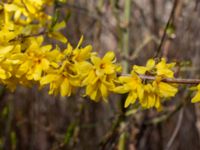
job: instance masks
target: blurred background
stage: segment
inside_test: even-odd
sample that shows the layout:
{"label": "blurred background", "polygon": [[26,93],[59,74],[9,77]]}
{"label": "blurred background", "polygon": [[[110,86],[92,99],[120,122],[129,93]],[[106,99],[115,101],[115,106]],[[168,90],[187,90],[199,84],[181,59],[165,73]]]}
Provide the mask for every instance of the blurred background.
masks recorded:
{"label": "blurred background", "polygon": [[[143,110],[134,105],[125,110],[123,107],[123,102],[126,96],[110,95],[108,103],[104,102],[95,103],[87,98],[82,98],[80,93],[76,93],[73,97],[65,98],[58,96],[49,96],[46,88],[40,91],[35,87],[28,89],[19,87],[15,93],[11,93],[1,87],[0,96],[0,149],[11,150],[109,150],[117,149],[122,150],[200,150],[200,113],[199,104],[194,105],[190,103],[192,93],[188,91],[188,86],[182,86],[176,97],[164,102],[164,109],[161,113],[153,109],[149,110]],[[170,61],[177,61],[176,76],[184,78],[199,78],[200,50],[200,7],[199,0],[67,0],[67,2],[55,8],[59,12],[61,20],[65,19],[67,23],[67,27],[63,32],[71,43],[76,46],[82,34],[84,38],[83,46],[91,43],[94,51],[98,52],[100,56],[104,55],[106,51],[111,50],[115,52],[119,63],[123,64],[126,72],[131,69],[133,64],[144,65],[148,59],[157,56],[161,56],[165,57]]]}

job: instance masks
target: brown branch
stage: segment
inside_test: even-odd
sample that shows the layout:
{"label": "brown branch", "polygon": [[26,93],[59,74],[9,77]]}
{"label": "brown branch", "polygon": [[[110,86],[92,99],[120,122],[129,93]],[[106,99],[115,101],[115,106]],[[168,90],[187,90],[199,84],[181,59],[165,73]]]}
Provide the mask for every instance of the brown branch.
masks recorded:
{"label": "brown branch", "polygon": [[148,120],[144,123],[147,125],[156,125],[163,122],[168,121],[171,117],[172,119],[172,115],[173,116],[180,110],[181,110],[184,105],[182,102],[178,104],[172,111],[166,112],[167,113],[161,116],[157,117],[156,117],[150,120]]}
{"label": "brown branch", "polygon": [[198,7],[200,1],[198,0],[196,0],[195,5],[195,6],[194,10],[197,11]]}
{"label": "brown branch", "polygon": [[[175,78],[163,78],[161,81],[168,83],[184,84],[200,84],[200,79],[189,79]],[[156,80],[156,77],[147,75],[139,75],[140,78],[144,80]],[[130,74],[121,74],[125,76],[130,76]]]}
{"label": "brown branch", "polygon": [[127,109],[124,107],[125,99],[126,101],[125,95],[122,95],[122,99],[123,100],[119,101],[119,105],[120,113],[117,117],[116,120],[113,121],[111,129],[110,129],[99,143],[99,145],[100,149],[104,150],[108,144],[111,144],[119,137],[121,125],[125,120],[126,118],[126,113]]}
{"label": "brown branch", "polygon": [[[200,83],[200,79],[188,79],[174,78],[165,78],[160,81],[162,81],[167,83],[171,83],[184,84],[199,84]],[[141,79],[155,80],[156,78],[157,77],[144,75],[139,75]]]}
{"label": "brown branch", "polygon": [[167,144],[166,148],[164,149],[166,150],[170,150],[171,147],[177,136],[182,124],[183,119],[183,115],[184,109],[182,108],[180,112],[176,127],[175,128],[171,137]]}
{"label": "brown branch", "polygon": [[13,39],[12,39],[8,42],[12,42],[24,39],[32,37],[35,37],[47,34],[49,32],[44,31],[34,34],[28,35],[24,35],[22,34]]}
{"label": "brown branch", "polygon": [[157,39],[157,37],[153,35],[149,37],[148,37],[145,39],[144,40],[141,44],[142,45],[140,45],[136,48],[135,49],[133,53],[131,55],[127,56],[126,56],[122,54],[120,54],[123,60],[124,59],[125,59],[129,61],[132,61],[136,59],[141,51],[143,50],[143,48],[151,42],[156,42],[154,43],[159,44],[159,39]]}
{"label": "brown branch", "polygon": [[155,58],[159,57],[161,54],[160,55],[162,48],[163,44],[167,35],[167,30],[171,23],[175,13],[177,7],[178,1],[179,0],[174,0],[174,2],[173,7],[168,20],[165,27],[163,35],[161,39],[161,41],[158,48],[154,57]]}

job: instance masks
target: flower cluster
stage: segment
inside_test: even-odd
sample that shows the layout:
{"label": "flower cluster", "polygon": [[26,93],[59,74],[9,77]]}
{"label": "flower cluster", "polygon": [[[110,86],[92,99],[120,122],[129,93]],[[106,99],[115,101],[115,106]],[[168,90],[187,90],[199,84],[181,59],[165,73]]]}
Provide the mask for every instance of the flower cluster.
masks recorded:
{"label": "flower cluster", "polygon": [[55,58],[55,54],[60,53],[59,50],[53,50],[51,45],[42,46],[44,37],[42,34],[48,33],[47,37],[53,34],[57,34],[54,37],[63,42],[67,42],[66,38],[58,31],[66,25],[62,22],[53,24],[53,18],[49,15],[45,13],[45,7],[52,4],[53,0],[14,0],[5,2],[4,3],[0,2],[0,60],[0,83],[5,85],[14,92],[17,84],[20,84],[25,86],[29,86],[35,81],[40,80],[44,70],[48,70],[48,68],[58,62],[58,58]]}
{"label": "flower cluster", "polygon": [[[167,64],[165,59],[163,57],[162,59],[157,65],[153,59],[148,60],[146,66],[140,66],[134,65],[131,74],[131,76],[123,76],[119,77],[119,81],[122,85],[119,86],[115,88],[115,92],[120,93],[128,93],[128,96],[125,102],[125,107],[127,107],[131,104],[135,103],[138,98],[140,105],[145,108],[149,108],[154,107],[158,109],[161,109],[161,98],[167,98],[175,96],[178,90],[177,90],[176,86],[168,83],[162,82],[162,79],[167,78],[173,78],[174,76],[174,72],[170,69],[176,64],[174,63]],[[155,80],[148,82],[150,81],[143,81],[138,74],[143,75],[147,74],[155,77]]]}
{"label": "flower cluster", "polygon": [[[29,86],[30,88],[33,84],[37,84],[41,88],[49,85],[49,94],[61,94],[61,96],[70,96],[79,88],[85,89],[85,94],[83,95],[90,97],[91,100],[98,101],[102,98],[103,100],[107,101],[110,92],[128,95],[124,105],[126,107],[137,102],[144,108],[150,108],[154,107],[158,109],[162,108],[161,101],[174,96],[178,90],[175,84],[163,82],[163,79],[168,78],[174,79],[174,73],[172,69],[176,63],[167,63],[164,58],[157,62],[152,59],[148,60],[146,66],[138,66],[134,65],[130,75],[125,75],[119,76],[123,68],[118,64],[116,62],[115,54],[109,50],[102,58],[92,51],[92,46],[88,45],[84,47],[81,46],[83,39],[82,37],[77,46],[73,47],[59,31],[65,27],[65,22],[58,22],[51,16],[45,12],[45,8],[53,3],[53,0],[13,0],[9,2],[0,3],[0,84],[4,85],[13,92],[16,89],[17,85]],[[52,44],[44,44],[44,37],[53,38],[65,44],[66,48],[62,50],[57,46],[52,46]],[[200,101],[200,89],[198,85],[198,90],[197,94],[192,100],[192,102]],[[153,77],[153,80],[144,80],[142,77],[147,75]]]}

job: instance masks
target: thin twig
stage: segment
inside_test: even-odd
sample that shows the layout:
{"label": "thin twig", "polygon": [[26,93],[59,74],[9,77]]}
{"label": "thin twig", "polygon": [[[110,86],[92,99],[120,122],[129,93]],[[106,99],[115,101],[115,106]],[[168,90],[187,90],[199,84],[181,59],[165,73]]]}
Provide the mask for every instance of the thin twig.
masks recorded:
{"label": "thin twig", "polygon": [[24,39],[32,37],[35,37],[47,34],[49,32],[44,31],[34,34],[28,35],[24,35],[22,34],[13,39],[12,39],[8,42],[12,42]]}
{"label": "thin twig", "polygon": [[159,57],[161,54],[160,55],[162,48],[163,44],[167,34],[167,30],[169,26],[170,25],[175,13],[177,7],[178,1],[179,0],[174,0],[174,2],[173,7],[168,20],[164,30],[163,37],[162,35],[161,41],[158,48],[154,57],[155,58]]}
{"label": "thin twig", "polygon": [[138,3],[134,0],[132,0],[133,6],[134,4],[135,9],[138,9],[141,15],[142,20],[145,27],[146,26],[148,29],[148,25],[146,17],[144,11],[140,6],[141,5],[137,4]]}
{"label": "thin twig", "polygon": [[143,48],[151,42],[153,41],[154,42],[157,44],[159,44],[159,41],[156,36],[152,35],[152,36],[146,38],[141,44],[141,45],[138,46],[134,51],[131,56],[127,56],[127,57],[123,55],[122,56],[123,58],[129,60],[127,61],[132,61],[136,59],[141,51],[143,50]]}
{"label": "thin twig", "polygon": [[165,121],[167,121],[173,116],[181,109],[182,109],[182,108],[184,104],[183,103],[179,103],[172,111],[168,112],[166,112],[168,113],[159,117],[156,117],[150,120],[148,120],[144,123],[147,125],[153,124],[154,125],[161,123]]}
{"label": "thin twig", "polygon": [[65,6],[69,8],[76,9],[83,12],[88,13],[89,13],[89,10],[86,8],[79,5],[74,4],[70,4],[69,2],[64,5]]}
{"label": "thin twig", "polygon": [[121,123],[123,119],[121,118],[123,118],[122,114],[120,114],[115,121],[113,121],[111,129],[109,130],[99,143],[98,146],[99,144],[100,149],[104,150],[107,144],[113,140],[111,139],[118,137],[118,129],[120,125],[120,123]]}
{"label": "thin twig", "polygon": [[170,139],[168,142],[166,147],[165,150],[169,150],[171,147],[180,129],[182,122],[183,118],[183,114],[184,110],[183,107],[180,112],[177,124]]}
{"label": "thin twig", "polygon": [[119,104],[120,113],[117,117],[116,120],[113,121],[111,129],[110,129],[99,143],[99,145],[100,149],[104,150],[109,143],[111,143],[117,139],[120,133],[119,133],[122,126],[121,126],[125,121],[126,117],[126,113],[127,109],[124,106],[125,101],[125,97],[124,96],[126,95],[122,95],[122,99]]}
{"label": "thin twig", "polygon": [[[168,83],[185,84],[200,84],[200,79],[188,79],[174,78],[164,78],[160,81]],[[156,80],[156,77],[147,75],[139,75],[140,78],[146,80]],[[124,76],[130,76],[130,74],[121,74]]]}
{"label": "thin twig", "polygon": [[195,5],[195,6],[194,10],[197,11],[198,7],[200,1],[198,0],[196,0]]}
{"label": "thin twig", "polygon": [[[160,81],[162,81],[167,83],[171,83],[184,84],[199,84],[200,83],[200,79],[188,79],[174,78],[165,78]],[[138,75],[141,77],[139,78],[145,79],[154,80],[157,78],[153,76],[142,75]]]}

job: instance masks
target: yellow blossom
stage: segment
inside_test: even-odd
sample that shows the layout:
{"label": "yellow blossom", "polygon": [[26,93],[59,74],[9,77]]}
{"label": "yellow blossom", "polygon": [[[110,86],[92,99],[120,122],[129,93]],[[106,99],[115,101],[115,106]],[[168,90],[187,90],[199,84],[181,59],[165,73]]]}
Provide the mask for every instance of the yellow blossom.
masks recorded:
{"label": "yellow blossom", "polygon": [[[115,88],[114,92],[119,93],[128,93],[128,96],[125,102],[125,107],[127,107],[131,104],[135,103],[138,98],[139,102],[143,108],[150,108],[154,107],[158,109],[162,108],[161,107],[161,98],[167,98],[175,96],[178,90],[176,86],[168,83],[162,82],[163,77],[168,77],[173,78],[173,72],[171,69],[175,64],[176,63],[166,64],[166,59],[162,59],[158,64],[155,64],[155,62],[153,59],[149,59],[145,67],[141,66],[137,66],[135,65],[131,74],[131,78],[130,76],[126,76],[119,77],[119,81],[120,81],[122,85]],[[142,83],[142,82],[139,76],[134,73],[135,72],[141,74],[146,74],[147,72],[151,74],[152,75],[156,75],[155,81],[149,81],[146,83]]]}
{"label": "yellow blossom", "polygon": [[137,98],[138,98],[142,99],[143,97],[144,92],[143,88],[142,81],[134,72],[135,71],[132,71],[131,76],[123,76],[119,77],[119,82],[123,85],[119,86],[118,86],[113,90],[114,92],[122,94],[129,93],[124,106],[127,107],[131,104],[134,104]]}
{"label": "yellow blossom", "polygon": [[172,78],[174,77],[174,73],[171,69],[175,66],[175,63],[171,63],[167,64],[166,61],[166,59],[162,58],[160,62],[156,65],[157,73],[158,77],[159,76],[165,77]]}
{"label": "yellow blossom", "polygon": [[79,78],[74,70],[71,65],[69,61],[67,60],[65,60],[60,68],[56,69],[53,70],[47,73],[47,75],[43,76],[40,81],[40,85],[43,86],[47,84],[50,84],[50,87],[49,94],[53,94],[57,95],[59,92],[61,95],[62,96],[70,96],[72,92],[74,92],[75,88],[80,86],[80,83]]}
{"label": "yellow blossom", "polygon": [[140,74],[144,74],[148,71],[150,71],[154,68],[155,64],[155,61],[153,59],[149,59],[146,64],[146,66],[142,66],[134,65],[133,68],[136,73]]}
{"label": "yellow blossom", "polygon": [[198,84],[196,88],[197,88],[197,91],[195,95],[192,99],[191,102],[193,103],[200,102],[200,84]]}
{"label": "yellow blossom", "polygon": [[154,107],[158,109],[160,109],[161,105],[160,98],[157,94],[157,92],[155,88],[155,87],[150,84],[146,84],[145,86],[144,84],[144,95],[140,101],[142,107],[148,109]]}
{"label": "yellow blossom", "polygon": [[174,85],[168,84],[170,83],[160,82],[154,81],[153,84],[157,89],[157,91],[160,91],[158,93],[160,97],[168,98],[171,97],[175,96],[175,94],[176,94],[178,90],[176,86]]}
{"label": "yellow blossom", "polygon": [[[30,46],[29,46],[24,54],[25,55],[21,58],[23,61],[18,70],[16,76],[19,77],[20,77],[25,74],[28,80],[36,80],[34,81],[40,80],[41,76],[42,76],[42,72],[48,70],[50,65],[56,66],[56,62],[58,61],[59,55],[60,55],[58,50],[51,50],[51,45],[41,46],[43,39],[42,37],[37,37],[39,38],[31,38],[31,41]],[[58,57],[53,57],[56,56]]]}
{"label": "yellow blossom", "polygon": [[86,95],[88,95],[92,100],[97,101],[98,101],[101,96],[104,100],[107,100],[108,94],[108,92],[112,90],[115,86],[114,82],[116,79],[116,73],[121,71],[121,67],[114,64],[115,60],[115,54],[112,52],[107,52],[103,58],[102,59],[96,56],[91,56],[91,60],[92,64],[90,65],[88,65],[88,74],[85,78],[82,83],[83,86],[86,86]]}
{"label": "yellow blossom", "polygon": [[57,23],[52,27],[50,32],[48,34],[49,37],[57,40],[63,43],[67,43],[67,39],[64,35],[59,32],[59,30],[60,30],[66,26],[65,22],[63,21],[59,23]]}

